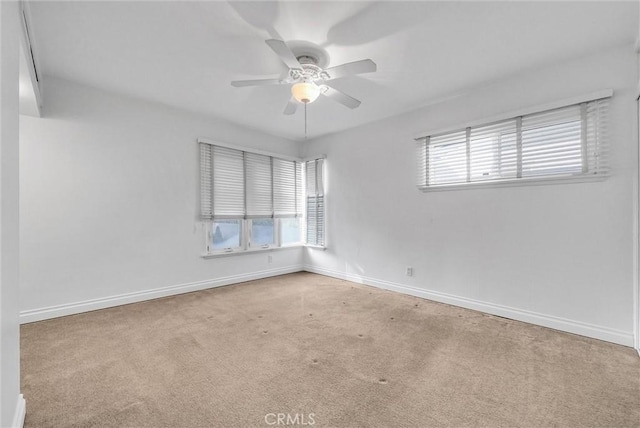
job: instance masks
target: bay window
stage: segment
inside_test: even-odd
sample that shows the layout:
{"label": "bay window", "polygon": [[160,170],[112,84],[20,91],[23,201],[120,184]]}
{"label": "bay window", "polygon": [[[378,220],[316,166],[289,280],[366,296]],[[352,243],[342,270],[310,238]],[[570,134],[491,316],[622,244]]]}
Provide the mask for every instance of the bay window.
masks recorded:
{"label": "bay window", "polygon": [[303,215],[302,163],[298,161],[228,147],[200,141],[200,185],[201,219],[206,223],[206,254],[229,253],[282,247],[302,243],[300,219]]}

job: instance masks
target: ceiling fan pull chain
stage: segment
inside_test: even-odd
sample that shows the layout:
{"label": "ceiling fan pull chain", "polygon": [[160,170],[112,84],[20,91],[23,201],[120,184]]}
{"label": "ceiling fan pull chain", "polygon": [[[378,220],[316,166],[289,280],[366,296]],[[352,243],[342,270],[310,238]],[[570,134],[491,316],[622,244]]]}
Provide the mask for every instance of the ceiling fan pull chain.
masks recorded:
{"label": "ceiling fan pull chain", "polygon": [[304,103],[304,109],[305,117],[304,121],[305,133],[305,141],[307,138],[307,103]]}

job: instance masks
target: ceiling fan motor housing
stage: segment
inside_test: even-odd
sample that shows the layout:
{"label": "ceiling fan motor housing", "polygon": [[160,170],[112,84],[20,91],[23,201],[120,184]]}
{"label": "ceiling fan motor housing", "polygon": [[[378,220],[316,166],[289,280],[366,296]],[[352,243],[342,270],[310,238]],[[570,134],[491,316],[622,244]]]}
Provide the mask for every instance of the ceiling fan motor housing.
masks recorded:
{"label": "ceiling fan motor housing", "polygon": [[301,62],[302,69],[290,69],[289,73],[291,78],[296,81],[309,82],[323,81],[329,78],[329,75],[322,69],[316,65],[311,63],[305,63]]}

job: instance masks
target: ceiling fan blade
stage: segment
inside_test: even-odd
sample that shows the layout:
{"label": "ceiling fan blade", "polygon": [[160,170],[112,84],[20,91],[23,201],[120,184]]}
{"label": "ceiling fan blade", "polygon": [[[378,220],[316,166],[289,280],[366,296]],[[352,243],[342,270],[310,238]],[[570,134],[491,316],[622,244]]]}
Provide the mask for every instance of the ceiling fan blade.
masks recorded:
{"label": "ceiling fan blade", "polygon": [[231,81],[231,85],[235,87],[257,86],[268,85],[272,85],[283,84],[288,83],[286,79],[259,79],[257,80],[249,80]]}
{"label": "ceiling fan blade", "polygon": [[297,101],[294,97],[291,97],[291,98],[287,104],[283,112],[283,114],[287,115],[291,115],[295,113],[297,109],[298,102]]}
{"label": "ceiling fan blade", "polygon": [[332,99],[337,102],[342,104],[349,108],[354,109],[358,107],[362,102],[336,89],[326,85],[322,85],[327,89],[324,89],[324,92],[321,91],[322,94]]}
{"label": "ceiling fan blade", "polygon": [[330,76],[327,80],[335,79],[351,75],[371,72],[375,72],[377,69],[377,65],[370,59],[362,60],[344,64],[323,70]]}
{"label": "ceiling fan blade", "polygon": [[290,69],[302,69],[301,65],[289,47],[285,43],[284,41],[275,39],[270,39],[265,41],[271,48]]}

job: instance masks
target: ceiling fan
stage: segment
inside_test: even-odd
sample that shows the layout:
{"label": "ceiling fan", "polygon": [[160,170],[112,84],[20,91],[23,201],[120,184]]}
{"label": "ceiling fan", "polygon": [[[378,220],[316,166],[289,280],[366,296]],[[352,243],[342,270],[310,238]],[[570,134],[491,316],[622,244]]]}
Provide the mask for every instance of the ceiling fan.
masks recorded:
{"label": "ceiling fan", "polygon": [[297,54],[282,40],[270,39],[265,42],[280,58],[289,69],[288,76],[281,79],[267,79],[232,81],[231,85],[235,87],[292,84],[292,96],[285,108],[283,114],[288,115],[295,113],[298,103],[308,104],[317,99],[319,95],[323,95],[352,109],[357,108],[362,102],[326,84],[327,81],[351,75],[373,72],[377,71],[377,66],[371,59],[367,59],[348,63],[328,68],[322,68],[323,62],[327,62],[328,56],[320,48],[305,46],[303,51]]}

